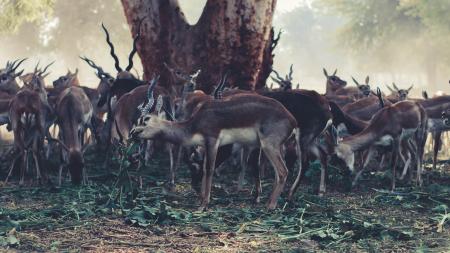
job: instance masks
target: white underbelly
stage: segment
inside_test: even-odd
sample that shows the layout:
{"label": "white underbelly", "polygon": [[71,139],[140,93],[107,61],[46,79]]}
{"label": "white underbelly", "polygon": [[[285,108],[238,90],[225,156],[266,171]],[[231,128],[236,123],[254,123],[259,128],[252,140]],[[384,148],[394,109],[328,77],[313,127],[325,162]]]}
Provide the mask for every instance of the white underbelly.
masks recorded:
{"label": "white underbelly", "polygon": [[257,133],[254,128],[234,128],[232,129],[224,129],[220,131],[219,137],[219,141],[220,145],[225,145],[235,143],[250,145],[256,145],[257,143]]}
{"label": "white underbelly", "polygon": [[392,141],[393,141],[393,137],[390,135],[385,135],[381,137],[376,143],[376,145],[384,146],[388,146],[391,145]]}
{"label": "white underbelly", "polygon": [[450,127],[445,125],[442,119],[433,119],[429,118],[427,121],[427,123],[428,131],[433,132],[437,131],[450,130]]}

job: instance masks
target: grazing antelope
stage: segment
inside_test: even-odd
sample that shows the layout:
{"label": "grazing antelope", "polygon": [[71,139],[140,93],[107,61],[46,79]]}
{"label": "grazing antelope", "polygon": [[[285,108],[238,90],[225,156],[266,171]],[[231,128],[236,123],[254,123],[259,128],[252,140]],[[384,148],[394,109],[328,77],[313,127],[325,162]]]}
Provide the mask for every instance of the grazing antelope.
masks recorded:
{"label": "grazing antelope", "polygon": [[235,143],[251,146],[260,146],[267,157],[271,162],[275,170],[275,181],[273,191],[267,206],[270,210],[277,206],[277,200],[283,189],[287,176],[287,169],[282,158],[281,149],[284,142],[295,132],[297,124],[294,117],[279,103],[275,100],[257,95],[239,94],[220,100],[212,100],[204,102],[189,119],[178,122],[169,121],[147,115],[143,116],[139,125],[133,128],[130,134],[133,138],[144,139],[152,139],[157,138],[188,147],[195,146],[202,146],[205,150],[205,160],[201,191],[201,210],[205,210],[209,202],[213,175],[217,151],[220,146]]}
{"label": "grazing antelope", "polygon": [[[64,157],[66,161],[65,162],[70,173],[72,182],[75,184],[79,184],[83,181],[85,184],[87,181],[87,177],[84,166],[83,154],[86,149],[87,145],[83,147],[83,141],[86,128],[90,126],[93,113],[93,107],[88,97],[82,88],[74,86],[72,86],[63,90],[59,95],[57,99],[56,108],[57,121],[60,131],[61,140],[58,141],[66,153]],[[61,164],[60,171],[60,183],[63,167]]]}
{"label": "grazing antelope", "polygon": [[392,82],[393,88],[391,88],[388,84],[387,87],[391,92],[391,94],[385,98],[388,100],[392,103],[395,103],[399,101],[403,101],[408,99],[408,96],[410,92],[413,88],[413,85],[412,85],[407,89],[399,89],[394,82],[393,84]]}
{"label": "grazing antelope", "polygon": [[410,101],[404,101],[388,106],[387,106],[374,115],[368,126],[358,134],[344,138],[338,145],[335,150],[337,156],[344,161],[349,169],[354,172],[354,152],[366,149],[374,145],[387,146],[392,145],[393,153],[391,159],[392,177],[392,190],[395,189],[396,168],[401,141],[408,139],[413,140],[416,144],[415,149],[417,168],[417,182],[420,186],[422,182],[421,178],[424,148],[427,130],[427,115],[424,108],[420,104]]}

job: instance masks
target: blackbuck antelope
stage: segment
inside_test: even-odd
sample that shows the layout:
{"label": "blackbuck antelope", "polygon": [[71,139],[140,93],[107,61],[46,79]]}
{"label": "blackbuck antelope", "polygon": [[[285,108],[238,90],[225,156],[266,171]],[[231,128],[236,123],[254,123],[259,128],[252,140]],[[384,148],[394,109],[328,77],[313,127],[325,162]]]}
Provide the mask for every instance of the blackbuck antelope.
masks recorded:
{"label": "blackbuck antelope", "polygon": [[114,97],[118,100],[123,95],[131,91],[139,86],[146,84],[137,78],[130,72],[133,67],[133,58],[137,51],[137,42],[140,37],[140,28],[143,20],[140,20],[136,37],[134,38],[132,50],[129,55],[129,61],[128,65],[125,70],[121,68],[119,60],[115,53],[115,49],[113,44],[110,39],[110,35],[106,27],[102,23],[102,27],[105,33],[106,37],[106,41],[110,48],[110,53],[115,63],[115,67],[117,71],[117,75],[113,83],[109,87],[109,91],[107,86],[103,86],[103,90],[104,89],[100,95],[100,99],[98,105],[100,107],[104,106],[106,102],[110,103],[112,98]]}
{"label": "blackbuck antelope", "polygon": [[[80,184],[82,181],[87,182],[87,175],[84,166],[83,154],[88,146],[83,143],[85,131],[90,125],[93,112],[93,107],[88,97],[81,87],[72,86],[71,87],[64,89],[59,95],[57,99],[56,108],[57,121],[60,131],[61,140],[57,140],[66,153],[63,155],[65,164],[66,164],[71,176],[71,179],[74,184]],[[60,183],[63,170],[63,165],[60,166]]]}
{"label": "blackbuck antelope", "polygon": [[19,67],[26,59],[18,60],[11,62],[8,61],[5,68],[4,69],[0,69],[0,98],[9,98],[17,93],[20,89],[18,83],[16,82],[16,78],[22,75],[23,71],[23,70],[16,72]]}
{"label": "blackbuck antelope", "polygon": [[186,146],[202,146],[205,150],[205,160],[201,191],[201,209],[205,210],[210,200],[210,195],[213,175],[218,148],[224,145],[236,143],[248,146],[260,146],[267,157],[271,162],[275,170],[275,180],[272,194],[266,206],[270,209],[276,208],[278,198],[284,187],[288,172],[283,160],[281,150],[283,144],[296,130],[297,124],[294,117],[279,103],[275,100],[257,95],[240,94],[220,100],[212,100],[204,102],[189,119],[178,122],[169,121],[148,115],[144,115],[139,125],[132,129],[131,136],[140,139],[163,139],[169,142]]}
{"label": "blackbuck antelope", "polygon": [[[42,163],[42,155],[46,126],[45,122],[46,120],[45,113],[46,105],[41,94],[42,90],[38,87],[34,87],[30,85],[25,85],[12,99],[10,103],[9,113],[9,117],[14,135],[14,150],[16,155],[13,160],[6,182],[11,175],[19,160],[20,176],[20,184],[24,182],[25,173],[30,173],[28,165],[29,163],[29,153],[31,152],[34,161],[36,172],[35,176],[39,180],[47,181],[47,176]],[[37,80],[36,76],[31,80]]]}
{"label": "blackbuck antelope", "polygon": [[272,72],[277,76],[275,77],[270,76],[270,77],[273,81],[279,85],[280,89],[280,90],[285,91],[292,90],[293,88],[293,83],[292,85],[293,77],[292,78],[293,71],[293,65],[290,66],[289,74],[287,74],[285,78],[281,77],[279,73],[273,69]]}
{"label": "blackbuck antelope", "polygon": [[407,89],[399,89],[395,83],[392,83],[392,89],[388,84],[387,87],[391,93],[390,95],[386,97],[391,103],[395,103],[399,101],[403,101],[408,99],[408,96],[410,92],[413,88],[413,85],[412,85]]}
{"label": "blackbuck antelope", "polygon": [[355,152],[367,149],[374,145],[387,146],[392,146],[393,153],[391,158],[392,178],[392,190],[395,190],[395,184],[396,170],[400,147],[401,142],[408,139],[413,141],[415,150],[417,170],[417,182],[420,186],[422,182],[421,178],[424,147],[426,138],[427,128],[427,115],[424,108],[420,104],[410,101],[403,101],[392,105],[387,106],[374,115],[368,126],[358,134],[344,138],[338,145],[335,150],[337,156],[344,161],[349,169],[354,172]]}

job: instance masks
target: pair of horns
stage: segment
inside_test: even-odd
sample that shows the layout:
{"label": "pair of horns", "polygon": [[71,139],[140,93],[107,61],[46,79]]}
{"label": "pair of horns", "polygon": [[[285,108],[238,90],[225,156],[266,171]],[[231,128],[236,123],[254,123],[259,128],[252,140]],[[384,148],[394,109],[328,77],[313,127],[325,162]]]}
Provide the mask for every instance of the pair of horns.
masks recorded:
{"label": "pair of horns", "polygon": [[293,76],[293,64],[291,64],[289,72],[289,74],[287,74],[285,78],[281,77],[281,76],[276,70],[272,69],[272,71],[276,76],[276,78],[271,77],[274,81],[280,84],[280,82],[291,82],[293,79],[292,74]]}
{"label": "pair of horns", "polygon": [[23,58],[25,59],[19,60],[19,59],[12,62],[10,62],[8,61],[6,65],[6,70],[7,74],[9,74],[14,73],[17,69],[23,62],[27,60],[27,58]]}
{"label": "pair of horns", "polygon": [[150,113],[153,106],[155,102],[154,95],[154,90],[158,81],[159,81],[160,76],[158,75],[159,76],[154,76],[150,82],[147,92],[147,96],[148,102],[146,106],[140,108],[141,112],[141,115],[145,115]]}
{"label": "pair of horns", "polygon": [[[139,21],[137,34],[134,39],[133,42],[133,46],[132,50],[129,55],[129,63],[125,70],[130,71],[133,67],[133,58],[137,51],[137,41],[140,39],[141,35],[141,27],[142,23],[145,18],[143,18],[139,20]],[[113,44],[110,39],[110,35],[107,29],[103,23],[102,22],[102,27],[106,35],[106,41],[110,48],[110,53],[113,58],[115,62],[115,67],[118,72],[122,72],[124,70],[120,67],[120,63],[118,58],[116,54],[115,53],[115,49]]]}
{"label": "pair of horns", "polygon": [[34,72],[35,75],[39,76],[43,76],[45,77],[49,75],[51,73],[47,73],[48,68],[54,64],[55,62],[56,61],[51,62],[51,63],[44,67],[44,69],[40,69],[39,66],[40,62],[39,60],[35,67]]}

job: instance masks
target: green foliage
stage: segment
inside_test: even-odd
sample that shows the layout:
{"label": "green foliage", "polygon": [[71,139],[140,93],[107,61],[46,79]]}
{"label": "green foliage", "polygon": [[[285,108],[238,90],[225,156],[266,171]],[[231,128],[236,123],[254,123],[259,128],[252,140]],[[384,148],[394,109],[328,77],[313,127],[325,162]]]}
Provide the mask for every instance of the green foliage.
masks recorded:
{"label": "green foliage", "polygon": [[35,22],[40,23],[45,21],[52,13],[54,5],[56,0],[3,0],[0,3],[0,33],[13,32],[17,32],[22,23],[27,22]]}

